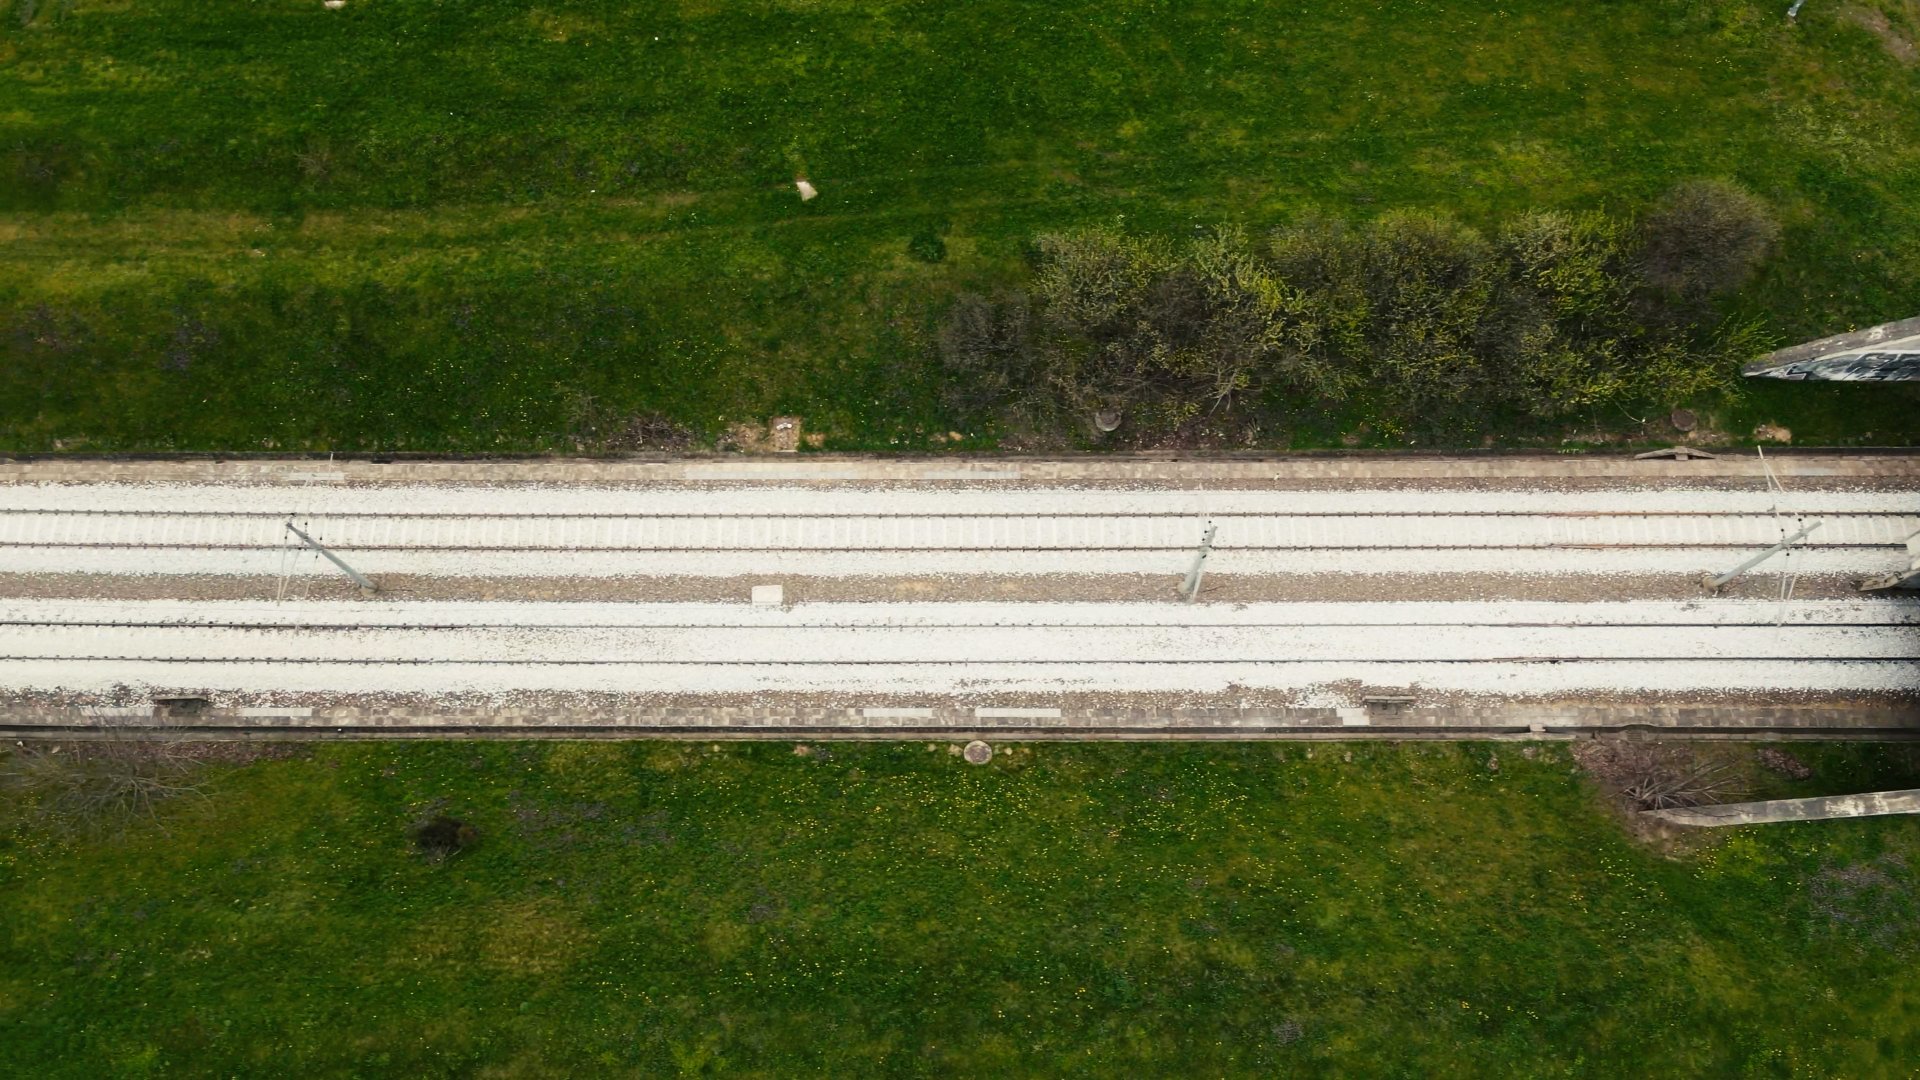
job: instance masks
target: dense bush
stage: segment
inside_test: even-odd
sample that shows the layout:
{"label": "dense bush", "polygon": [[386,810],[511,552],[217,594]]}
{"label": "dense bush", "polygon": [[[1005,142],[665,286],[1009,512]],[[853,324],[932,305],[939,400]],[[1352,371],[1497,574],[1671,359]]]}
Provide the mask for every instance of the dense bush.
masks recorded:
{"label": "dense bush", "polygon": [[1760,199],[1728,182],[1707,180],[1684,183],[1672,190],[1644,220],[1640,264],[1648,283],[1685,299],[1699,301],[1727,293],[1748,282],[1777,240],[1779,227]]}
{"label": "dense bush", "polygon": [[1737,360],[1765,348],[1754,328],[1697,326],[1706,309],[1695,303],[1744,282],[1772,242],[1771,222],[1757,199],[1716,182],[1678,188],[1639,228],[1599,214],[1537,213],[1521,216],[1489,236],[1439,215],[1394,214],[1357,228],[1329,218],[1303,218],[1257,243],[1237,228],[1221,228],[1181,244],[1102,229],[1039,236],[1035,243],[1032,297],[962,295],[949,311],[940,341],[957,403],[1086,417],[1106,409],[1128,412],[1136,429],[1173,429],[1197,416],[1268,400],[1321,406],[1355,397],[1392,430],[1458,432],[1501,416],[1553,421],[1610,403],[1678,402],[1729,384]]}

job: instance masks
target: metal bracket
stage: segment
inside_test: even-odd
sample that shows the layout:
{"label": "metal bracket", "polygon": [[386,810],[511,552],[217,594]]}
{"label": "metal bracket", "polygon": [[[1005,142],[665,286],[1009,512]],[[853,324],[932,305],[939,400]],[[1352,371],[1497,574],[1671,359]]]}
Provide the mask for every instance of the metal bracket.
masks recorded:
{"label": "metal bracket", "polygon": [[1920,589],[1920,531],[1906,538],[1905,544],[1911,566],[1906,570],[1892,573],[1860,582],[1857,587],[1861,592],[1898,588],[1909,588]]}
{"label": "metal bracket", "polygon": [[1823,521],[1816,520],[1774,545],[1751,557],[1732,569],[1720,574],[1705,574],[1702,578],[1703,586],[1709,590],[1717,590],[1742,574],[1777,554],[1800,542],[1823,525]]}
{"label": "metal bracket", "polygon": [[1857,589],[1862,592],[1901,588],[1920,589],[1920,567],[1906,572],[1897,572],[1879,577],[1865,580],[1858,584]]}

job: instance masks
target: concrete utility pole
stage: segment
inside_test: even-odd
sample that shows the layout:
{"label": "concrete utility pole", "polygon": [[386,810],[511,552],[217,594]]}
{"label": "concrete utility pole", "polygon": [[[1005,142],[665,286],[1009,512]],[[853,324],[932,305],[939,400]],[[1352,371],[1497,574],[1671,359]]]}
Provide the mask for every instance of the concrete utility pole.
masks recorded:
{"label": "concrete utility pole", "polygon": [[1208,522],[1199,549],[1192,566],[1181,586],[1180,591],[1187,603],[1193,603],[1197,598],[1201,583],[1206,562],[1210,554],[1216,527],[1212,522]]}
{"label": "concrete utility pole", "polygon": [[312,548],[345,573],[362,589],[370,593],[379,591],[374,583],[354,569],[328,549],[288,520],[285,527],[308,546]]}
{"label": "concrete utility pole", "polygon": [[1780,552],[1801,541],[1824,523],[1815,521],[1773,546],[1750,558],[1727,572],[1717,575],[1711,574],[1703,575],[1703,583],[1707,589],[1717,590],[1732,580]]}

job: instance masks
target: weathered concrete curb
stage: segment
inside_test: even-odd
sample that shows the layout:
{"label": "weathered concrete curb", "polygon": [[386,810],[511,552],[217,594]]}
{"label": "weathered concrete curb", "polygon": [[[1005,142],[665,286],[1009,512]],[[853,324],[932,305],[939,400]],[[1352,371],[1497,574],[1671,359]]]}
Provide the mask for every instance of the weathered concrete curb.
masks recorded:
{"label": "weathered concrete curb", "polygon": [[1904,790],[1809,798],[1762,801],[1649,811],[1642,815],[1686,826],[1706,827],[1908,814],[1920,814],[1920,789]]}
{"label": "weathered concrete curb", "polygon": [[1743,366],[1743,374],[1752,375],[1771,369],[1829,354],[1866,348],[1892,345],[1908,339],[1920,339],[1920,316],[1876,325],[1860,330],[1845,332],[1774,351]]}
{"label": "weathered concrete curb", "polygon": [[1778,705],[1561,705],[1513,703],[1355,708],[1123,707],[1002,708],[947,704],[934,707],[636,706],[609,704],[468,705],[406,702],[378,705],[158,708],[154,706],[103,707],[18,703],[0,705],[0,734],[15,738],[65,738],[146,733],[188,738],[517,738],[950,739],[1346,739],[1503,738],[1564,739],[1601,736],[1760,739],[1846,738],[1864,740],[1920,739],[1920,704]]}
{"label": "weathered concrete curb", "polygon": [[[1285,486],[1290,483],[1603,481],[1670,484],[1677,480],[1765,480],[1760,456],[1736,450],[1710,460],[1638,460],[1632,454],[1522,455],[1328,455],[1257,458],[1180,458],[1156,455],[1031,458],[1008,456],[889,458],[819,454],[766,456],[722,455],[647,459],[433,460],[372,458],[336,461],[305,459],[178,459],[0,458],[0,483],[40,483],[423,484],[510,485],[569,484],[624,486],[701,483],[1259,483]],[[1920,451],[1892,449],[1878,452],[1795,452],[1767,456],[1776,476],[1806,480],[1920,479]]]}

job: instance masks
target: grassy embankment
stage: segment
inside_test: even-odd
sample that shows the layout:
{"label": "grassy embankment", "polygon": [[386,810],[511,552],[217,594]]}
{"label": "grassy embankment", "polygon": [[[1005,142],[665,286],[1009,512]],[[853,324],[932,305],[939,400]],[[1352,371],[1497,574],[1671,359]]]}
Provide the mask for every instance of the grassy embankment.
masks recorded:
{"label": "grassy embankment", "polygon": [[[542,450],[611,442],[632,416],[658,414],[710,438],[730,421],[797,412],[834,447],[912,447],[961,422],[941,408],[929,342],[936,311],[955,290],[1016,280],[1035,232],[1097,222],[1179,235],[1221,221],[1261,228],[1314,209],[1360,218],[1399,208],[1440,209],[1482,226],[1525,208],[1601,208],[1629,214],[1684,176],[1727,175],[1769,199],[1786,224],[1782,255],[1728,310],[1762,315],[1784,341],[1914,313],[1920,266],[1920,66],[1901,61],[1858,17],[1878,6],[1894,39],[1920,34],[1910,4],[1810,5],[1794,28],[1771,5],[1728,1],[1478,5],[1390,0],[1369,4],[664,3],[354,0],[339,12],[305,0],[242,4],[12,0],[0,30],[0,435],[5,448]],[[1759,387],[1715,420],[1737,436],[1763,420],[1786,424],[1799,442],[1910,442],[1920,437],[1920,394],[1882,387]],[[1352,418],[1303,415],[1280,422],[1302,446],[1334,440]],[[908,240],[928,231],[945,237],[945,262],[918,262]],[[803,171],[823,194],[802,206],[790,184]]]}
{"label": "grassy embankment", "polygon": [[[933,747],[840,744],[801,757],[782,744],[342,744],[213,774],[206,798],[179,800],[115,838],[83,841],[15,822],[0,846],[0,1026],[7,1072],[44,1078],[279,1074],[293,1076],[863,1075],[1896,1076],[1920,1059],[1920,1002],[1911,979],[1920,939],[1920,820],[1902,818],[1721,830],[1666,854],[1630,839],[1556,746],[1421,745],[1144,747],[1040,745],[1008,748],[982,769]],[[1794,748],[1819,771],[1811,782],[1772,781],[1767,795],[1858,790],[1920,784],[1920,761],[1909,748]],[[478,826],[479,846],[436,864],[410,850],[408,824],[438,810]]]}

